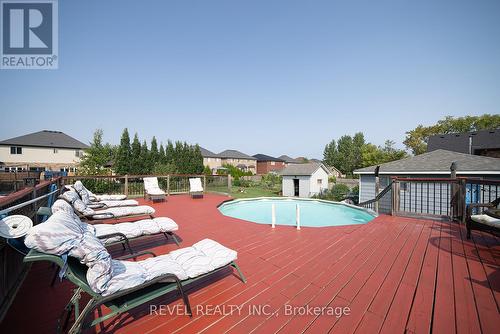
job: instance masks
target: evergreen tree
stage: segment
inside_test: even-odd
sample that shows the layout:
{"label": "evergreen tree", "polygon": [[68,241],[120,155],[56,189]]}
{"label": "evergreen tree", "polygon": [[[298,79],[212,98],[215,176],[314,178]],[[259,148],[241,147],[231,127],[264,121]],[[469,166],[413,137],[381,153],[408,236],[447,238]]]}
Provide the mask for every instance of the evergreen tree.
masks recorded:
{"label": "evergreen tree", "polygon": [[158,150],[157,141],[154,135],[151,141],[149,160],[149,164],[150,166],[149,169],[151,170],[154,168],[155,164],[159,162],[159,157],[160,155]]}
{"label": "evergreen tree", "polygon": [[158,159],[158,163],[163,164],[165,163],[165,150],[163,144],[160,144],[159,155]]}
{"label": "evergreen tree", "polygon": [[120,146],[118,148],[115,160],[114,168],[115,166],[115,172],[119,175],[124,175],[130,173],[130,169],[131,165],[130,162],[131,154],[130,139],[127,127],[125,128],[122,134],[120,142]]}
{"label": "evergreen tree", "polygon": [[168,139],[167,145],[165,149],[165,164],[174,165],[175,165],[175,149],[173,143],[169,140]]}
{"label": "evergreen tree", "polygon": [[142,174],[143,166],[143,162],[141,159],[141,145],[137,133],[135,133],[133,141],[131,147],[131,164],[130,173],[135,175]]}
{"label": "evergreen tree", "polygon": [[141,147],[140,152],[141,170],[140,174],[149,174],[152,172],[151,157],[150,153],[148,150],[147,144],[145,140],[144,140]]}

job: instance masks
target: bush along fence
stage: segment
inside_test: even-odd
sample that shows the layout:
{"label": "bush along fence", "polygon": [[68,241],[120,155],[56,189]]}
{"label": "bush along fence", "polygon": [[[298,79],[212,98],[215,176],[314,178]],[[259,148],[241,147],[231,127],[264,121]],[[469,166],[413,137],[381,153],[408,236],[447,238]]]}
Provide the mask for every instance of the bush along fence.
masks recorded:
{"label": "bush along fence", "polygon": [[72,184],[79,180],[91,191],[98,194],[102,193],[115,194],[124,194],[130,197],[139,197],[144,195],[144,183],[143,179],[146,177],[157,177],[160,188],[165,191],[168,195],[189,193],[189,178],[200,178],[205,192],[230,193],[232,181],[230,175],[195,175],[173,174],[167,175],[124,175],[102,176],[68,176],[61,178],[64,185]]}

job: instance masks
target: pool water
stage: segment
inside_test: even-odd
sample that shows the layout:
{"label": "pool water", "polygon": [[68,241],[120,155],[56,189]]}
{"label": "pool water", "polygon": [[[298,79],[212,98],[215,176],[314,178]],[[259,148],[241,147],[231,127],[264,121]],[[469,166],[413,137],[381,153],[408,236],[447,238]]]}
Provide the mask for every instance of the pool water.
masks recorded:
{"label": "pool water", "polygon": [[373,219],[375,215],[361,208],[354,207],[340,203],[313,200],[293,199],[264,199],[236,200],[224,203],[218,208],[223,215],[262,224],[272,224],[272,204],[275,204],[276,218],[276,225],[285,225],[296,226],[296,206],[299,205],[300,209],[300,220],[301,226],[318,227],[360,224],[365,224]]}

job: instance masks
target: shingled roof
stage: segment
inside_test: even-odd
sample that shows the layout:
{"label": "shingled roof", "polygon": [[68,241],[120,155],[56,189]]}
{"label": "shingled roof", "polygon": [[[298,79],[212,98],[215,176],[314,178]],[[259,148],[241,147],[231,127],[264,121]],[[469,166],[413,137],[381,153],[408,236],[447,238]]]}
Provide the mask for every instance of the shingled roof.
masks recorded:
{"label": "shingled roof", "polygon": [[287,176],[310,175],[312,175],[317,169],[322,168],[329,174],[331,174],[330,170],[325,166],[321,163],[315,162],[311,162],[313,163],[292,164],[288,166],[282,171],[281,170],[280,175]]}
{"label": "shingled roof", "polygon": [[278,157],[280,159],[288,163],[299,163],[296,159],[289,157],[291,156],[284,155],[282,155]]}
{"label": "shingled roof", "polygon": [[[456,162],[458,174],[471,174],[475,173],[484,174],[500,174],[500,159],[488,157],[473,155],[439,149],[427,153],[399,160],[381,164],[379,174],[449,174],[452,162]],[[376,166],[372,166],[355,170],[354,174],[374,174]]]}
{"label": "shingled roof", "polygon": [[0,141],[0,145],[12,145],[21,146],[42,147],[57,148],[80,149],[85,149],[89,147],[89,146],[68,135],[64,133],[59,131],[54,131],[45,130],[37,132],[5,140]]}
{"label": "shingled roof", "polygon": [[219,157],[218,154],[217,154],[202,147],[200,147],[200,150],[203,157]]}
{"label": "shingled roof", "polygon": [[235,150],[226,150],[224,151],[219,153],[218,156],[218,157],[225,158],[244,159],[251,160],[255,160],[257,159],[253,157],[239,151]]}
{"label": "shingled roof", "polygon": [[427,150],[429,152],[439,149],[444,149],[446,150],[464,153],[469,153],[469,148],[471,153],[473,153],[478,150],[489,149],[500,149],[500,129],[494,130],[485,130],[469,132],[448,134],[442,134],[431,136],[428,141]]}
{"label": "shingled roof", "polygon": [[263,154],[256,154],[252,156],[258,160],[256,161],[268,162],[266,161],[284,162],[284,160]]}

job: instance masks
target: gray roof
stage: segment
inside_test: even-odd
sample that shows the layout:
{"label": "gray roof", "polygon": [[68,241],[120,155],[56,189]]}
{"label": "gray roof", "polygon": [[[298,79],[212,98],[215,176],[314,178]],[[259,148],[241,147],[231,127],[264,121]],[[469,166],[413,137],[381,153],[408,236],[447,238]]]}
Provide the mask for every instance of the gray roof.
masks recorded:
{"label": "gray roof", "polygon": [[263,154],[256,154],[252,156],[258,160],[256,161],[261,161],[265,162],[269,161],[284,162],[284,160]]}
{"label": "gray roof", "polygon": [[12,145],[25,146],[40,147],[61,148],[84,149],[88,148],[89,146],[68,135],[64,133],[59,131],[54,131],[45,130],[37,132],[17,137],[1,141],[0,140],[0,145]]}
{"label": "gray roof", "polygon": [[279,159],[283,160],[288,163],[299,163],[296,159],[289,157],[291,156],[284,155],[282,155],[278,157]]}
{"label": "gray roof", "polygon": [[478,150],[489,149],[500,149],[500,129],[495,130],[485,130],[460,133],[435,135],[430,137],[428,142],[427,151],[430,152],[438,149],[442,149],[464,153],[469,153],[469,138],[472,138],[471,152],[473,153]]}
{"label": "gray roof", "polygon": [[331,172],[321,163],[315,162],[311,162],[313,163],[293,164],[292,164],[288,166],[282,171],[279,173],[282,175],[288,176],[293,175],[293,176],[298,175],[310,175],[320,168],[323,168],[326,172],[330,174]]}
{"label": "gray roof", "polygon": [[253,157],[236,150],[226,150],[224,151],[219,153],[217,156],[223,158],[231,158],[240,159],[255,160],[257,159]]}
{"label": "gray roof", "polygon": [[219,156],[215,153],[204,148],[200,146],[200,150],[203,157],[217,157]]}
{"label": "gray roof", "polygon": [[[477,172],[479,175],[482,172],[492,172],[495,174],[500,174],[500,159],[488,157],[473,155],[439,149],[431,152],[391,162],[380,164],[380,174],[449,174],[452,162],[456,162],[457,166],[457,173],[464,173]],[[376,166],[372,166],[355,170],[354,173],[359,174],[373,174]]]}

